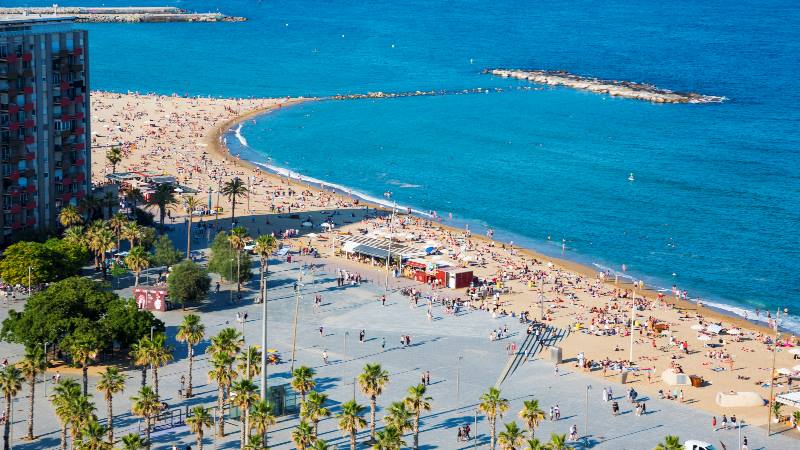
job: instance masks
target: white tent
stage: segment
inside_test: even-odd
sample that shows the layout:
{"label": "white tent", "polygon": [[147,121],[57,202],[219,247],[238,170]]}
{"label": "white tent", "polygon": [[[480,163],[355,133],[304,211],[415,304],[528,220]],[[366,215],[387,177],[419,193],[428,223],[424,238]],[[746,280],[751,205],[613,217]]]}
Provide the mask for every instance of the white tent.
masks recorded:
{"label": "white tent", "polygon": [[756,392],[737,392],[733,394],[719,392],[716,397],[716,404],[723,407],[743,407],[762,406],[765,404],[765,400]]}
{"label": "white tent", "polygon": [[796,408],[800,408],[800,391],[791,392],[779,395],[776,398],[776,402],[791,406]]}
{"label": "white tent", "polygon": [[720,333],[723,329],[720,325],[712,324],[711,324],[706,327],[706,331],[710,333],[716,334]]}
{"label": "white tent", "polygon": [[663,382],[670,386],[683,385],[691,385],[690,379],[688,375],[684,373],[679,373],[672,369],[667,369],[662,372],[661,377]]}

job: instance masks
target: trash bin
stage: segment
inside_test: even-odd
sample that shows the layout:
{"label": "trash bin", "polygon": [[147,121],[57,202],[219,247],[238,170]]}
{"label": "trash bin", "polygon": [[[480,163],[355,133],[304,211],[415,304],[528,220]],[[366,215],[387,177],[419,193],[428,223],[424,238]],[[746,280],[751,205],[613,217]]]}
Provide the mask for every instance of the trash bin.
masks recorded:
{"label": "trash bin", "polygon": [[559,347],[555,346],[551,346],[550,349],[550,360],[555,364],[561,364],[562,362],[562,349]]}
{"label": "trash bin", "polygon": [[626,371],[624,371],[620,373],[620,383],[622,384],[626,384],[628,376],[628,372]]}
{"label": "trash bin", "polygon": [[692,375],[688,378],[690,378],[691,385],[694,387],[702,387],[704,381],[702,377]]}

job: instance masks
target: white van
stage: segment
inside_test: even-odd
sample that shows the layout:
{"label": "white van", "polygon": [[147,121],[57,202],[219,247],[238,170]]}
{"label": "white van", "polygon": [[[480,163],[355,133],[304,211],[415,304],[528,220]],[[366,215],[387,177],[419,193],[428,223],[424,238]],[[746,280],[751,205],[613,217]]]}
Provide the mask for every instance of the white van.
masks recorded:
{"label": "white van", "polygon": [[712,444],[706,442],[694,440],[690,440],[685,442],[684,447],[685,450],[717,450]]}

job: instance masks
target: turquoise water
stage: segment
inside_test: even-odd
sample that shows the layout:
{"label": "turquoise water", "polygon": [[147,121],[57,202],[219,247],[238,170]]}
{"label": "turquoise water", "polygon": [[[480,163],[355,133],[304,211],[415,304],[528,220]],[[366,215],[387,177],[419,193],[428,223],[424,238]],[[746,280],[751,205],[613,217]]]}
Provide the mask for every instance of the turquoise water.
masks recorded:
{"label": "turquoise water", "polygon": [[[728,309],[783,308],[800,312],[800,113],[796,104],[800,48],[800,5],[790,2],[637,2],[584,2],[448,1],[251,1],[176,2],[187,9],[215,10],[251,18],[247,23],[196,24],[90,25],[92,87],[98,89],[223,96],[276,96],[521,86],[519,82],[492,78],[479,72],[485,67],[523,67],[564,70],[601,77],[649,82],[661,87],[729,97],[726,103],[709,105],[657,105],[559,89],[452,96],[308,103],[246,123],[240,131],[248,146],[229,136],[235,151],[256,161],[270,163],[377,197],[389,189],[399,203],[468,223],[476,230],[493,227],[499,236],[560,256],[562,239],[566,240],[565,257],[618,270],[625,263],[629,273],[659,287],[678,286]],[[172,4],[164,1],[143,1],[136,4]]]}

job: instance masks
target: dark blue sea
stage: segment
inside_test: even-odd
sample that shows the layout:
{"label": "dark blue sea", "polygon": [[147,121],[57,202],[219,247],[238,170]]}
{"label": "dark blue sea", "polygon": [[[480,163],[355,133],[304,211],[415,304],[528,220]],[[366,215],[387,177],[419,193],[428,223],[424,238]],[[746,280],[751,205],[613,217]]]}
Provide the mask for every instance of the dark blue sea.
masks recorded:
{"label": "dark blue sea", "polygon": [[[498,236],[559,257],[565,240],[564,257],[616,271],[625,263],[628,275],[664,289],[674,285],[730,311],[787,308],[796,315],[783,325],[800,330],[800,52],[800,3],[788,1],[548,1],[306,1],[196,1],[140,0],[136,5],[174,5],[200,11],[216,10],[249,18],[246,23],[89,25],[91,74],[93,89],[223,96],[322,96],[334,94],[503,87],[503,93],[309,103],[264,116],[228,136],[233,151],[260,163],[267,163],[377,198],[389,190],[400,204],[437,214],[480,232],[491,226]],[[519,90],[527,84],[480,74],[487,67],[552,69],[605,78],[646,82],[665,88],[728,97],[722,104],[658,105],[557,88]],[[106,0],[105,5],[129,3]]]}

